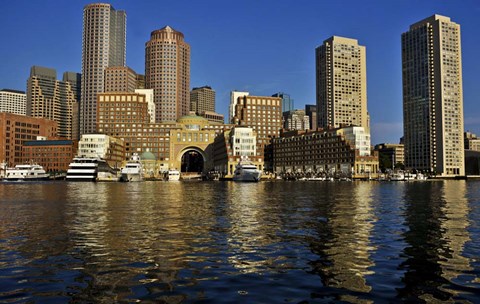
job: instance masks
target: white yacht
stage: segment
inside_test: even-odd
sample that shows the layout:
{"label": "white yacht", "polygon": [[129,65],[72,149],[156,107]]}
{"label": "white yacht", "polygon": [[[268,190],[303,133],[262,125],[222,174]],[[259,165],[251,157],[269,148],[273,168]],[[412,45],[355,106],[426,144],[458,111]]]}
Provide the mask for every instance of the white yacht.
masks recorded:
{"label": "white yacht", "polygon": [[179,181],[180,179],[180,172],[178,170],[174,169],[170,169],[167,173],[167,180],[170,181]]}
{"label": "white yacht", "polygon": [[262,174],[260,170],[251,162],[245,159],[243,159],[239,161],[239,162],[236,166],[233,176],[233,181],[255,182],[259,182]]}
{"label": "white yacht", "polygon": [[399,171],[400,172],[396,172],[390,175],[389,178],[390,181],[403,181],[405,180],[405,176],[404,173]]}
{"label": "white yacht", "polygon": [[69,181],[118,181],[117,172],[112,168],[109,165],[105,160],[97,157],[85,157],[82,156],[74,158],[72,163],[69,164],[69,168],[67,171],[66,180]]}
{"label": "white yacht", "polygon": [[143,168],[140,160],[140,156],[136,153],[134,153],[129,160],[124,168],[121,170],[121,174],[120,181],[127,182],[139,182],[143,181]]}
{"label": "white yacht", "polygon": [[49,175],[42,166],[35,164],[29,165],[31,164],[25,164],[21,165],[17,165],[13,168],[7,168],[5,171],[5,175],[4,180],[9,181],[30,181],[47,180],[49,179]]}

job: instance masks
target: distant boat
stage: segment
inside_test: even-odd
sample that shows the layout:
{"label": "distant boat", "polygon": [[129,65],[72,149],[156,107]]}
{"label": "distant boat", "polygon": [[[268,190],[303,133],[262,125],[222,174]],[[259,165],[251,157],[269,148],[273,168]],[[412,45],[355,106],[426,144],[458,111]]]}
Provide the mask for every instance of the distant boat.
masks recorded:
{"label": "distant boat", "polygon": [[256,165],[255,165],[247,159],[245,158],[246,159],[241,159],[236,166],[233,176],[233,181],[250,182],[259,182],[262,174],[260,170],[259,171]]}
{"label": "distant boat", "polygon": [[403,181],[405,180],[405,176],[403,172],[398,172],[391,174],[389,178],[390,181]]}
{"label": "distant boat", "polygon": [[31,181],[48,180],[50,176],[44,169],[43,167],[37,164],[23,164],[21,165],[17,165],[13,168],[7,168],[5,174],[4,181]]}
{"label": "distant boat", "polygon": [[69,168],[67,171],[66,180],[69,181],[119,181],[117,173],[105,160],[98,157],[84,157],[80,156],[74,158],[72,163],[69,164]]}
{"label": "distant boat", "polygon": [[140,156],[136,153],[134,153],[129,160],[126,165],[121,171],[121,174],[120,181],[127,182],[140,182],[144,180],[143,177],[143,167],[140,160]]}
{"label": "distant boat", "polygon": [[170,181],[179,181],[180,179],[180,173],[179,171],[175,169],[172,169],[167,172],[167,180]]}

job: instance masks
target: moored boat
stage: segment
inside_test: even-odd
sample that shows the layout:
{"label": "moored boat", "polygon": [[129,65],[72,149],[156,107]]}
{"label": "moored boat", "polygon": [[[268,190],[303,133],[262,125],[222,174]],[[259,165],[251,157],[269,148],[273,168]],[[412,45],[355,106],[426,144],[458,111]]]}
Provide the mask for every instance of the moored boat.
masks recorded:
{"label": "moored boat", "polygon": [[167,180],[170,181],[179,181],[180,179],[180,172],[178,170],[174,169],[170,169],[167,173]]}
{"label": "moored boat", "polygon": [[243,159],[239,161],[239,162],[236,166],[233,176],[233,181],[250,182],[259,182],[262,174],[260,170],[259,171],[256,165],[255,165],[247,159]]}
{"label": "moored boat", "polygon": [[4,181],[31,181],[48,180],[50,176],[44,169],[43,167],[37,164],[24,164],[20,165],[17,165],[13,168],[8,168],[5,170],[5,174]]}
{"label": "moored boat", "polygon": [[69,168],[67,171],[66,180],[69,181],[118,181],[117,172],[103,159],[96,157],[84,157],[80,156],[74,158],[72,163],[69,164]]}
{"label": "moored boat", "polygon": [[124,168],[121,170],[121,174],[120,181],[127,182],[140,182],[144,180],[143,177],[143,168],[142,164],[140,160],[140,156],[136,153],[134,153],[129,160]]}

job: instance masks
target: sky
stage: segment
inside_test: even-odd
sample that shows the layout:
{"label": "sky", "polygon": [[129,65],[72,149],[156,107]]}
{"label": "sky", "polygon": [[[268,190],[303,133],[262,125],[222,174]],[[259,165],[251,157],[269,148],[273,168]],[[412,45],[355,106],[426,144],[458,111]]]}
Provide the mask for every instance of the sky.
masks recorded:
{"label": "sky", "polygon": [[[334,35],[357,39],[360,45],[366,46],[367,62],[367,99],[371,122],[372,143],[398,143],[403,131],[401,57],[401,34],[409,29],[409,25],[435,14],[446,15],[461,26],[465,129],[480,135],[480,64],[478,58],[480,47],[480,0],[362,0],[236,0],[184,0],[170,1],[148,0],[125,0],[121,1],[107,1],[117,10],[125,10],[127,14],[127,65],[140,74],[144,74],[145,43],[149,40],[151,32],[167,25],[183,33],[191,48],[191,88],[209,84],[216,92],[216,111],[227,116],[231,90],[248,91],[251,95],[270,96],[278,91],[292,95],[296,109],[303,109],[305,104],[315,104],[315,48]],[[74,0],[10,1],[0,0],[0,38],[0,87],[25,91],[31,66],[37,65],[56,69],[59,80],[65,71],[81,72],[83,6],[95,1]]]}

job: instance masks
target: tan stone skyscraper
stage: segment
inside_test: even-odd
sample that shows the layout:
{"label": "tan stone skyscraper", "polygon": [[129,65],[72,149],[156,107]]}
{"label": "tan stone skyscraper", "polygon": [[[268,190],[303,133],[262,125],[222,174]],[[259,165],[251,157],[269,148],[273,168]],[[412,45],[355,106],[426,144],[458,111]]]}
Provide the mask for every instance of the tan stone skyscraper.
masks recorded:
{"label": "tan stone skyscraper", "polygon": [[56,70],[38,66],[33,66],[30,72],[30,76],[27,81],[27,99],[26,114],[31,117],[46,118],[58,123],[57,136],[69,139],[79,139],[78,128],[78,101],[80,97],[80,74],[69,72],[64,73],[62,81],[56,79],[57,75]]}
{"label": "tan stone skyscraper", "polygon": [[190,46],[184,40],[184,35],[168,26],[161,29],[151,32],[151,39],[146,44],[145,67],[145,88],[154,90],[154,100],[156,107],[156,122],[172,122],[183,116],[188,114],[190,105]]}
{"label": "tan stone skyscraper", "polygon": [[207,111],[211,112],[215,112],[215,91],[211,87],[207,86],[197,88],[193,88],[190,94],[190,111],[194,111],[197,115],[201,115],[203,113]]}
{"label": "tan stone skyscraper", "polygon": [[104,73],[106,67],[119,66],[125,66],[126,62],[126,15],[125,11],[116,11],[110,4],[100,3],[95,3],[84,6],[83,24],[82,63],[82,83],[80,109],[80,130],[81,134],[96,132],[96,115],[97,93],[103,92],[104,88]]}
{"label": "tan stone skyscraper", "polygon": [[365,47],[358,45],[358,40],[333,36],[316,49],[316,87],[317,97],[318,127],[324,128],[329,127],[339,127],[342,125],[351,125],[364,127],[369,133],[369,120],[367,108],[366,73],[366,54]]}
{"label": "tan stone skyscraper", "polygon": [[443,176],[465,175],[463,133],[464,129],[463,112],[462,70],[461,57],[460,26],[444,16],[434,15],[410,26],[410,30],[402,34],[402,63],[405,164],[407,168],[431,171]]}

